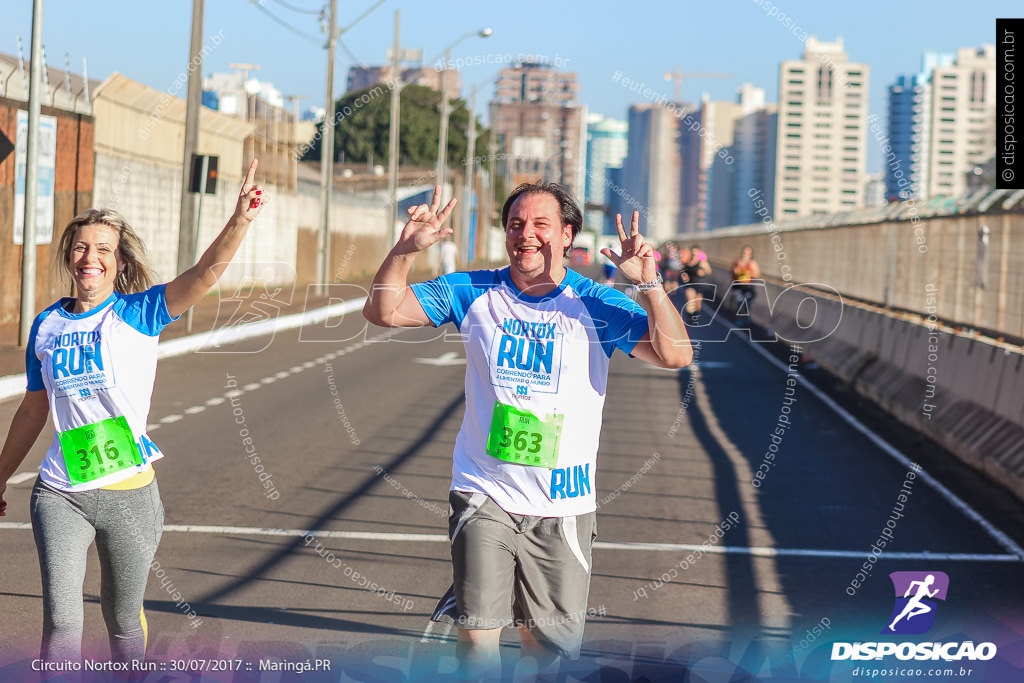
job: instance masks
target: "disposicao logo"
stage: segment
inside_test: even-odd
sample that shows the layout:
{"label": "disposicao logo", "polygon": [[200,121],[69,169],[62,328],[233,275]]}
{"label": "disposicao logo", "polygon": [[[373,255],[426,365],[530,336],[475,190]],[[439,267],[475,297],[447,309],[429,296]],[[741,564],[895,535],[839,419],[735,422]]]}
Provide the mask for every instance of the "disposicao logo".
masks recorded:
{"label": "disposicao logo", "polygon": [[[933,626],[939,601],[945,601],[950,580],[945,573],[937,571],[902,571],[889,574],[894,590],[894,605],[888,624],[881,634],[915,635],[925,633]],[[964,659],[974,661],[992,659],[998,651],[994,643],[986,642],[976,644],[972,641],[952,642],[833,642],[831,660],[880,660],[888,656],[894,656],[900,660],[932,660],[955,661]]]}
{"label": "disposicao logo", "polygon": [[945,601],[950,578],[943,572],[933,571],[927,572],[901,571],[889,574],[895,593],[895,604],[888,626],[880,632],[884,634],[923,634],[931,628],[934,622],[937,604],[936,600]]}

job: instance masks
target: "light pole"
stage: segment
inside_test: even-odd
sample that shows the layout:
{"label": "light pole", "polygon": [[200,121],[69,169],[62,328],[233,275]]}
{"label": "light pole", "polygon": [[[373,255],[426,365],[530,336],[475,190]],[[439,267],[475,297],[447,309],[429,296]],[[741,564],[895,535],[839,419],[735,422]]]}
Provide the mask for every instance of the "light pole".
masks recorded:
{"label": "light pole", "polygon": [[[397,223],[397,188],[400,97],[401,90],[407,83],[402,79],[399,69],[400,42],[399,37],[399,10],[395,11],[394,43],[392,57],[392,76],[394,80],[391,95],[389,146],[389,207],[386,213],[386,236],[385,252],[397,242],[399,234]],[[477,35],[484,38],[492,35],[493,31],[489,27],[481,30],[468,32],[451,43],[443,52],[445,70],[442,73],[442,91],[441,95],[442,109],[441,140],[439,140],[439,152],[435,179],[443,186],[441,175],[445,166],[445,150],[447,146],[447,66],[451,49],[464,39]],[[409,80],[410,83],[425,67],[420,67]],[[433,64],[436,60],[431,60],[428,64]]]}
{"label": "light pole", "polygon": [[469,119],[467,133],[467,156],[464,177],[463,206],[463,240],[464,258],[463,263],[467,264],[475,259],[470,238],[472,215],[472,194],[474,190],[475,171],[476,123],[476,96],[479,85],[473,85],[471,89],[468,109]]}
{"label": "light pole", "polygon": [[403,84],[399,68],[400,52],[400,12],[396,9],[394,19],[394,44],[392,49],[391,92],[389,128],[388,203],[385,213],[387,223],[386,228],[384,250],[386,254],[397,241],[398,233],[396,225],[397,203],[397,187],[399,132],[400,92]]}
{"label": "light pole", "polygon": [[36,230],[39,157],[39,126],[42,102],[40,90],[44,68],[42,54],[43,0],[33,0],[30,76],[28,104],[27,149],[26,153],[25,192],[22,251],[22,273],[19,330],[19,346],[27,347],[35,314],[36,242]]}
{"label": "light pole", "polygon": [[451,50],[462,41],[473,36],[484,38],[490,37],[493,33],[492,29],[486,28],[478,31],[469,32],[461,36],[445,49],[440,89],[441,93],[441,101],[439,146],[436,176],[437,182],[443,189],[446,183],[448,122],[450,114],[450,108],[448,98],[448,75]]}
{"label": "light pole", "polygon": [[[250,112],[248,87],[247,89],[249,71],[255,71],[261,69],[260,65],[243,63],[230,63],[229,68],[240,70],[242,71],[242,88],[244,100],[244,117],[246,122],[249,122]],[[247,152],[243,159],[243,163],[247,169],[249,164],[255,155],[256,144],[255,143],[256,127],[254,120],[253,139],[252,147],[246,150]],[[247,163],[245,159],[249,160]]]}
{"label": "light pole", "polygon": [[321,131],[322,135],[321,156],[322,208],[321,235],[317,268],[317,277],[319,293],[325,295],[327,290],[330,226],[329,218],[333,180],[335,109],[335,104],[333,92],[336,45],[339,38],[381,4],[385,1],[379,0],[348,25],[342,28],[336,25],[337,0],[330,0],[328,22],[326,82],[325,115]]}
{"label": "light pole", "polygon": [[[472,206],[472,198],[475,188],[475,155],[477,134],[476,129],[476,95],[480,87],[495,80],[500,75],[500,71],[491,77],[471,87],[468,105],[467,147],[466,168],[464,179],[462,217],[464,250],[463,255],[463,263],[469,263],[475,259],[474,249],[469,238],[469,231],[471,226]],[[452,111],[457,110],[457,105]]]}
{"label": "light pole", "polygon": [[329,218],[333,180],[335,103],[333,94],[335,54],[338,29],[336,22],[337,0],[330,0],[328,23],[325,109],[325,113],[321,130],[321,158],[322,208],[320,242],[316,273],[319,294],[326,295],[327,277],[327,268],[330,232],[330,223]]}
{"label": "light pole", "polygon": [[[309,98],[309,95],[289,95],[284,97],[292,103],[294,111],[294,117],[291,128],[291,134],[286,146],[289,151],[288,157],[290,160],[288,170],[289,178],[294,177],[299,160],[296,151],[300,147],[299,132],[300,115],[299,106],[300,100]],[[296,148],[293,150],[292,145]]]}

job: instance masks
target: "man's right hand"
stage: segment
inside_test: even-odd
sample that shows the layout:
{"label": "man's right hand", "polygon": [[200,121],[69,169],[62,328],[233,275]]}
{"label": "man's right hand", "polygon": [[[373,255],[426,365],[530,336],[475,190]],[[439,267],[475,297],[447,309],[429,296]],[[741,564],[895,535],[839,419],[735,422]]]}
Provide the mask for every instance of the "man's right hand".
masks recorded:
{"label": "man's right hand", "polygon": [[442,226],[453,210],[457,202],[454,198],[439,212],[441,186],[435,186],[432,200],[429,206],[425,204],[409,207],[408,212],[410,217],[403,229],[400,237],[394,249],[396,254],[414,254],[424,250],[435,244],[454,231],[450,228]]}

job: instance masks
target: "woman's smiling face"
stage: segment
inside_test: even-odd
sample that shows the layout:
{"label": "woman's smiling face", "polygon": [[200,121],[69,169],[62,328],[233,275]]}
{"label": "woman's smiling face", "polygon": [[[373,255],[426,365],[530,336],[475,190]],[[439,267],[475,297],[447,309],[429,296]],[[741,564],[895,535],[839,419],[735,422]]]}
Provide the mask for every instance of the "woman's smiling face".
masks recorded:
{"label": "woman's smiling face", "polygon": [[68,265],[79,296],[103,300],[113,292],[116,279],[120,271],[124,269],[124,263],[118,250],[119,236],[116,230],[104,224],[95,223],[82,226],[77,231],[72,247]]}

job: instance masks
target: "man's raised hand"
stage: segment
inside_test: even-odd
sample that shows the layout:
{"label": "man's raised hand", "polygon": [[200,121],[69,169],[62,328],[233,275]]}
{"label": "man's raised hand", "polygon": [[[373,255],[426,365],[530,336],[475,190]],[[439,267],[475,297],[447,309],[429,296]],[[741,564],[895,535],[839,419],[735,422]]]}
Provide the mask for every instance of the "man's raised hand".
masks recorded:
{"label": "man's raised hand", "polygon": [[634,211],[632,215],[630,233],[627,237],[622,221],[621,214],[616,214],[616,226],[621,242],[621,253],[617,254],[608,248],[601,249],[601,253],[614,263],[623,274],[634,283],[652,282],[657,276],[656,262],[653,247],[645,241],[639,230],[639,211]]}
{"label": "man's raised hand", "polygon": [[430,205],[425,204],[409,207],[408,211],[409,219],[403,229],[396,248],[399,253],[415,253],[428,248],[453,232],[451,228],[442,226],[452,212],[457,202],[454,198],[448,202],[446,206],[439,211],[441,190],[440,186],[435,186],[432,200]]}

